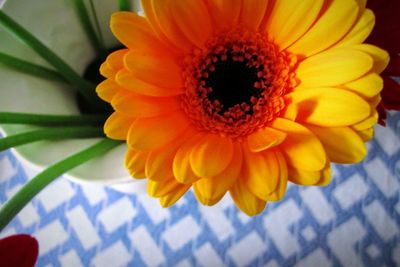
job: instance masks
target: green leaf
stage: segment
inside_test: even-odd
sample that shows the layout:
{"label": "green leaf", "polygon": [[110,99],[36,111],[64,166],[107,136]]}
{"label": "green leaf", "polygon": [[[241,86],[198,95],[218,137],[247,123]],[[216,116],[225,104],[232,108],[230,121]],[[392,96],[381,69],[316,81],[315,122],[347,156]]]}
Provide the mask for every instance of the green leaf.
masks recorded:
{"label": "green leaf", "polygon": [[0,151],[2,151],[10,148],[42,140],[59,140],[73,138],[83,138],[104,137],[104,133],[102,128],[98,127],[59,127],[53,128],[41,129],[18,134],[8,136],[0,139]]}
{"label": "green leaf", "polygon": [[43,126],[63,126],[61,127],[70,126],[99,126],[103,125],[107,117],[103,115],[50,115],[38,114],[24,113],[4,112],[0,112],[0,124],[25,124]]}
{"label": "green leaf", "polygon": [[118,1],[119,5],[119,10],[122,11],[131,11],[132,9],[131,1],[129,0],[120,0]]}
{"label": "green leaf", "polygon": [[9,68],[22,72],[41,78],[56,81],[65,83],[66,81],[62,75],[55,71],[35,64],[16,58],[6,54],[0,52],[0,63]]}
{"label": "green leaf", "polygon": [[[102,40],[96,31],[91,22],[89,14],[87,9],[83,0],[73,0],[73,1],[75,8],[77,14],[81,24],[87,35],[93,47],[97,52],[100,57],[101,57],[105,56],[106,52],[106,50],[104,44]],[[94,12],[95,19],[97,22],[97,18],[95,13]],[[93,7],[92,10],[94,10]]]}
{"label": "green leaf", "polygon": [[3,206],[0,211],[0,231],[2,231],[8,224],[25,206],[28,203],[43,189],[61,175],[90,160],[97,156],[102,155],[113,148],[121,144],[121,142],[108,139],[104,139],[96,144],[59,162],[49,167],[32,179]]}

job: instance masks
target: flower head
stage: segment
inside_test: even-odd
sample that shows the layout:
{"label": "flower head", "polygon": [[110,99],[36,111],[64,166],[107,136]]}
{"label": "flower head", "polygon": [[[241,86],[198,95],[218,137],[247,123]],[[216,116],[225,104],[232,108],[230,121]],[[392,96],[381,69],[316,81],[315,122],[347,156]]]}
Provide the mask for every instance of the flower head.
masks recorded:
{"label": "flower head", "polygon": [[141,178],[148,177],[148,194],[159,198],[162,206],[170,206],[192,186],[198,200],[205,205],[214,205],[229,191],[237,206],[249,215],[260,214],[268,201],[277,201],[284,195],[288,181],[303,185],[324,185],[330,181],[330,162],[351,163],[362,161],[366,154],[365,141],[371,139],[377,118],[376,106],[380,101],[379,93],[382,88],[382,80],[379,74],[387,66],[388,54],[375,46],[362,44],[373,28],[374,16],[362,1],[348,0],[188,0],[172,1],[142,0],[145,18],[132,13],[120,12],[112,15],[111,28],[114,34],[127,48],[112,53],[101,67],[101,72],[107,79],[96,88],[99,96],[112,105],[115,111],[105,123],[105,133],[111,138],[126,140],[129,148],[126,158],[126,166],[134,177]]}

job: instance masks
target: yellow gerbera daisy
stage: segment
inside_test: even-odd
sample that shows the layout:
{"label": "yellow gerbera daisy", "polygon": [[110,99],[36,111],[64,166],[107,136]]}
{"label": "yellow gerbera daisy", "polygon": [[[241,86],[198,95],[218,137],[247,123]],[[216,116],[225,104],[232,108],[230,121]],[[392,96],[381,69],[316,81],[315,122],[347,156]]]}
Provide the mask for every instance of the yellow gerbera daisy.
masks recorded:
{"label": "yellow gerbera daisy", "polygon": [[142,0],[145,17],[125,12],[114,13],[110,22],[114,35],[128,48],[113,52],[101,66],[101,72],[107,79],[98,86],[97,91],[100,97],[111,104],[115,111],[106,122],[104,129],[108,137],[127,141],[129,150],[126,156],[126,166],[135,178],[148,177],[148,194],[159,198],[162,206],[172,206],[192,185],[198,201],[206,205],[214,205],[229,191],[237,206],[250,216],[260,213],[268,201],[277,201],[284,195],[288,181],[303,185],[324,185],[330,181],[330,162],[353,163],[361,161],[366,155],[365,142],[373,136],[373,126],[377,121],[376,109],[382,84],[379,74],[389,62],[386,52],[372,45],[362,44],[374,26],[374,14],[365,7],[365,0],[159,0]]}

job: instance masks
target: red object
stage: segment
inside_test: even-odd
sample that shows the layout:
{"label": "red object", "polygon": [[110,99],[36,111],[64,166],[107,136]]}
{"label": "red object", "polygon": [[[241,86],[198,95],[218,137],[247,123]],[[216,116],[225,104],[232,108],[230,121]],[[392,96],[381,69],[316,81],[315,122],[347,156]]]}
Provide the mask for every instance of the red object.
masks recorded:
{"label": "red object", "polygon": [[379,117],[379,123],[385,126],[386,112],[388,110],[400,110],[400,86],[398,82],[392,78],[395,76],[400,76],[400,21],[399,17],[400,13],[400,0],[369,0],[366,6],[374,11],[376,18],[376,24],[374,29],[367,42],[378,46],[389,52],[391,59],[388,67],[382,74],[384,81],[384,87],[381,93],[382,100],[378,107]]}
{"label": "red object", "polygon": [[3,267],[30,267],[35,266],[36,261],[38,256],[38,244],[37,240],[33,237],[29,235],[23,234],[10,236],[0,240],[0,265]]}

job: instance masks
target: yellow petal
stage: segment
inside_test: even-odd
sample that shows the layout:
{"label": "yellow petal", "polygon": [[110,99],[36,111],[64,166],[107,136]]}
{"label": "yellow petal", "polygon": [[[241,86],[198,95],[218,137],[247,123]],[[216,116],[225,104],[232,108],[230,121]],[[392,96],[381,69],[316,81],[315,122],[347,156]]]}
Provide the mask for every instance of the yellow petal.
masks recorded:
{"label": "yellow petal", "polygon": [[273,150],[269,150],[262,153],[254,153],[250,151],[244,146],[243,150],[244,156],[244,164],[242,168],[242,171],[247,188],[255,195],[260,199],[267,200],[268,196],[269,195],[276,190],[278,184],[279,174],[279,165],[277,159]]}
{"label": "yellow petal", "polygon": [[175,177],[178,182],[186,184],[190,184],[198,180],[200,178],[196,175],[195,175],[190,164],[190,154],[197,142],[202,138],[202,134],[197,134],[192,136],[192,138],[183,143],[176,153],[175,157],[173,161],[173,172]]}
{"label": "yellow petal", "polygon": [[189,124],[185,116],[179,112],[174,112],[176,113],[171,113],[161,116],[149,118],[142,118],[136,119],[130,128],[128,134],[127,142],[130,147],[137,150],[148,150],[160,148],[175,139],[185,131],[189,128]]}
{"label": "yellow petal", "polygon": [[326,128],[309,125],[307,127],[319,138],[322,143],[324,147],[328,157],[331,161],[344,164],[357,163],[364,159],[367,153],[366,147],[363,141],[353,130],[348,127],[330,128]]}
{"label": "yellow petal", "polygon": [[284,119],[277,118],[273,123],[272,127],[287,133],[287,137],[284,142],[279,146],[280,150],[287,156],[287,163],[299,169],[311,171],[318,171],[324,168],[326,163],[326,154],[322,145],[317,137],[309,130],[305,127],[297,123]]}
{"label": "yellow petal", "polygon": [[124,58],[125,65],[132,74],[139,79],[144,81],[161,87],[172,88],[178,88],[182,87],[182,72],[178,64],[171,58],[147,53],[142,51],[135,50],[131,50]]}
{"label": "yellow petal", "polygon": [[171,206],[177,202],[189,189],[190,187],[190,185],[179,185],[179,186],[170,192],[166,195],[160,198],[160,203],[162,207],[166,208]]}
{"label": "yellow petal", "polygon": [[157,38],[149,24],[145,18],[131,12],[117,12],[111,15],[110,28],[114,35],[122,44],[131,49],[136,49],[142,51],[156,51],[160,52],[163,51],[167,52],[168,48]]}
{"label": "yellow petal", "polygon": [[239,208],[241,210],[245,213],[250,216],[254,216],[260,213],[264,210],[266,205],[266,201],[262,200],[257,197],[252,193],[250,191],[243,182],[242,179],[238,179],[234,186],[230,189],[230,193],[235,203]]}
{"label": "yellow petal", "polygon": [[352,126],[355,130],[361,131],[366,130],[371,128],[377,124],[379,117],[379,115],[377,111],[375,110],[373,110],[372,114],[367,118],[359,123]]}
{"label": "yellow petal", "polygon": [[178,26],[188,39],[194,44],[200,47],[203,47],[205,42],[208,40],[212,32],[212,24],[210,16],[207,7],[203,1],[183,0],[177,1],[170,1],[170,8],[172,15],[175,19],[175,21]]}
{"label": "yellow petal", "polygon": [[175,189],[177,189],[181,184],[178,183],[173,177],[169,177],[169,178],[159,181],[148,180],[147,185],[147,191],[150,196],[158,198],[162,197],[166,195]]}
{"label": "yellow petal", "polygon": [[324,186],[328,185],[331,181],[331,176],[332,172],[331,171],[331,167],[329,163],[321,172],[321,177],[319,181],[314,185],[319,186]]}
{"label": "yellow petal", "polygon": [[358,44],[360,45],[355,45],[351,47],[353,48],[368,54],[374,59],[373,71],[377,73],[381,73],[386,68],[389,63],[390,58],[388,52],[376,46],[368,44]]}
{"label": "yellow petal", "polygon": [[314,88],[296,92],[289,95],[299,105],[299,114],[297,120],[316,125],[334,127],[351,125],[359,122],[368,117],[371,111],[369,104],[361,97],[351,92],[342,89],[326,88]]}
{"label": "yellow petal", "polygon": [[244,0],[242,4],[242,9],[240,15],[239,23],[248,28],[252,30],[257,31],[264,17],[268,4],[268,0],[258,1],[260,0]]}
{"label": "yellow petal", "polygon": [[114,81],[110,79],[107,79],[103,81],[96,87],[96,92],[98,96],[102,99],[107,102],[111,102],[112,98],[121,90],[121,87],[114,82]]}
{"label": "yellow petal", "polygon": [[359,78],[372,69],[373,65],[373,61],[372,57],[365,53],[352,49],[332,49],[308,58],[300,63],[296,72],[297,77],[301,81],[300,86],[301,88],[331,86],[340,85],[344,83],[352,81]]}
{"label": "yellow petal", "polygon": [[359,130],[355,130],[357,134],[361,137],[364,142],[370,141],[374,136],[374,128],[368,128],[370,129],[363,130],[357,131]]}
{"label": "yellow petal", "polygon": [[324,11],[308,32],[292,45],[288,49],[290,52],[301,55],[308,56],[316,54],[328,48],[344,37],[344,36],[351,28],[354,24],[360,9],[357,3],[353,0],[336,0],[332,1],[326,2],[327,5],[324,9]]}
{"label": "yellow petal", "polygon": [[265,128],[258,131],[248,136],[247,141],[248,141],[248,145],[251,151],[254,152],[259,152],[278,145],[282,143],[285,139],[286,137],[286,133],[277,130],[269,127],[265,127]]}
{"label": "yellow petal", "polygon": [[123,114],[118,112],[114,112],[106,121],[104,127],[104,131],[107,137],[118,140],[126,140],[129,129],[135,120],[135,118],[133,117],[127,116]]}
{"label": "yellow petal", "polygon": [[307,186],[314,185],[320,181],[321,177],[321,171],[308,171],[297,169],[293,167],[289,167],[288,172],[288,178],[291,182],[299,185],[303,185]]}
{"label": "yellow petal", "polygon": [[355,44],[359,44],[364,42],[373,30],[375,23],[375,16],[373,12],[369,9],[366,9],[355,25],[351,30],[339,43],[334,46],[337,47],[343,47]]}
{"label": "yellow petal", "polygon": [[145,178],[145,164],[147,159],[148,153],[143,151],[137,151],[132,149],[128,149],[128,151],[125,156],[125,165],[126,167],[134,178]]}
{"label": "yellow petal", "polygon": [[344,84],[344,88],[345,87],[354,92],[355,92],[360,95],[367,98],[371,98],[374,97],[380,93],[383,88],[384,85],[383,80],[379,75],[373,72],[371,72],[360,78],[354,81]]}
{"label": "yellow petal", "polygon": [[203,178],[199,180],[194,183],[194,189],[196,196],[201,203],[205,205],[212,205],[218,202],[233,185],[239,177],[240,172],[242,164],[242,153],[241,149],[240,144],[236,143],[234,145],[234,152],[232,160],[229,164],[227,168],[221,173],[214,177],[207,178]]}
{"label": "yellow petal", "polygon": [[323,0],[282,0],[278,1],[274,1],[275,3],[273,7],[266,27],[267,29],[267,34],[273,38],[275,42],[279,45],[281,49],[285,49],[303,35],[317,19],[324,2]]}
{"label": "yellow petal", "polygon": [[207,5],[208,5],[213,19],[214,27],[219,28],[231,27],[237,24],[239,19],[240,14],[242,7],[242,2],[247,0],[206,0]]}
{"label": "yellow petal", "polygon": [[[182,86],[167,88],[169,87],[164,87],[152,84],[152,81],[146,82],[140,79],[127,70],[123,69],[117,73],[115,78],[117,83],[121,86],[128,90],[138,94],[150,96],[163,97],[168,96],[181,95],[184,91]],[[166,84],[168,83],[164,83],[164,85]]]}
{"label": "yellow petal", "polygon": [[203,139],[199,140],[197,145],[193,149],[190,154],[190,163],[195,174],[200,177],[213,177],[221,173],[228,165],[230,163],[233,156],[233,151],[234,151],[232,142],[230,138],[223,138],[217,135],[213,134],[207,134]]}
{"label": "yellow petal", "polygon": [[116,110],[124,114],[131,116],[143,118],[146,117],[153,117],[171,112],[180,109],[180,103],[178,97],[154,97],[135,94],[131,93],[121,92],[115,95],[111,102],[112,107]]}
{"label": "yellow petal", "polygon": [[276,156],[279,167],[279,175],[277,188],[271,193],[267,196],[267,200],[270,201],[277,201],[281,199],[285,194],[287,185],[288,177],[288,170],[287,166],[286,161],[283,154],[278,150],[276,148],[275,152],[275,156]]}

